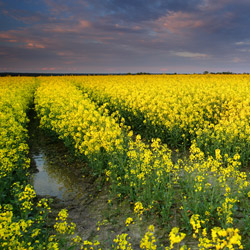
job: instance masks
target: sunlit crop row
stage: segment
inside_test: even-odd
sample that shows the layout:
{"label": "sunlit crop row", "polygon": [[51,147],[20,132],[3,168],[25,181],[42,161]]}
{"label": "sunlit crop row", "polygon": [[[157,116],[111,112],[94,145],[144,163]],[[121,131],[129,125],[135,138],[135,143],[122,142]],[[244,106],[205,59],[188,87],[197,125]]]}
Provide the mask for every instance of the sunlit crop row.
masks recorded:
{"label": "sunlit crop row", "polygon": [[104,171],[103,166],[109,157],[113,156],[123,150],[124,139],[122,130],[114,118],[108,115],[105,108],[98,109],[96,105],[89,100],[87,96],[83,96],[81,92],[77,88],[66,81],[51,78],[42,80],[41,86],[38,89],[35,96],[35,100],[36,110],[40,119],[41,127],[54,131],[57,133],[60,139],[64,140],[67,146],[72,146],[76,153],[85,156],[91,166],[93,166],[95,173],[101,174]]}
{"label": "sunlit crop row", "polygon": [[[214,156],[206,157],[194,141],[191,145],[189,159],[185,161],[180,160],[173,164],[171,158],[171,152],[166,145],[162,144],[160,139],[154,139],[149,143],[145,144],[138,134],[134,139],[132,131],[124,130],[124,124],[118,124],[113,114],[109,116],[104,103],[104,107],[98,108],[90,99],[74,86],[73,78],[59,78],[41,79],[43,82],[36,92],[36,109],[41,120],[41,126],[53,131],[80,155],[85,155],[94,170],[100,175],[105,175],[105,179],[110,183],[110,189],[112,193],[112,199],[122,199],[127,196],[134,205],[134,211],[137,217],[142,219],[144,215],[158,216],[159,222],[170,230],[173,217],[178,228],[172,228],[170,235],[171,246],[165,249],[172,249],[173,244],[181,242],[184,237],[179,234],[179,230],[186,232],[193,233],[193,237],[201,249],[242,249],[242,235],[244,244],[250,244],[247,240],[249,233],[250,220],[249,216],[250,210],[249,200],[250,194],[250,187],[246,173],[239,171],[240,163],[240,155],[236,153],[231,156],[222,154],[222,150],[218,148],[213,152]],[[141,249],[154,249],[158,247],[151,227],[141,242]],[[131,249],[125,234],[121,234],[114,242],[122,249]],[[213,123],[220,119],[222,110],[217,110],[218,115],[209,116]],[[199,124],[192,127],[194,131],[206,126],[207,121],[203,118],[203,125]],[[86,250],[94,247],[92,242],[87,242]],[[102,98],[101,92],[95,90],[96,98]],[[127,91],[128,100],[134,101],[130,96]],[[134,219],[130,218],[127,225]],[[193,100],[189,96],[189,101]],[[240,213],[240,217],[236,216]]]}
{"label": "sunlit crop row", "polygon": [[231,158],[235,153],[239,153],[241,157],[241,161],[245,163],[249,162],[250,152],[250,100],[249,96],[250,86],[250,79],[249,75],[232,76],[218,75],[197,75],[157,76],[112,76],[70,77],[71,81],[81,88],[84,92],[89,93],[91,98],[100,104],[107,103],[111,110],[118,110],[132,128],[147,138],[160,138],[171,147],[184,148],[191,145],[192,140],[196,139],[199,146],[205,153],[214,155],[215,149],[220,148],[223,154],[227,153]]}

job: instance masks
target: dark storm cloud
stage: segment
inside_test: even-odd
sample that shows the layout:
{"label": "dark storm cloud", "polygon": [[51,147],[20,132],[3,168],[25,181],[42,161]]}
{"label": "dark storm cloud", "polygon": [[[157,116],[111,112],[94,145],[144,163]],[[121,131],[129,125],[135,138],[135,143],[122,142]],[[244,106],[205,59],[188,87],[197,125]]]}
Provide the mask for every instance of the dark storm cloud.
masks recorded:
{"label": "dark storm cloud", "polygon": [[189,1],[173,0],[166,1],[136,0],[87,0],[83,1],[49,0],[32,1],[28,0],[20,1],[15,0],[11,1],[0,1],[0,70],[22,71],[87,72],[133,72],[142,71],[159,72],[163,71],[178,72],[201,72],[205,70],[218,71],[230,70],[242,72],[248,70],[250,50],[250,33],[249,28],[250,18],[248,14],[250,2],[245,0],[234,1],[230,0],[193,0]]}

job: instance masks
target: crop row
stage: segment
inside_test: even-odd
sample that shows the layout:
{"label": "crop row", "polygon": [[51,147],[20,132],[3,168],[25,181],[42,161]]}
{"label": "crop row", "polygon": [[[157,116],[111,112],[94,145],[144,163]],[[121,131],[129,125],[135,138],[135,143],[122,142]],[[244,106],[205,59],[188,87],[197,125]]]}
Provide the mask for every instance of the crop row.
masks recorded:
{"label": "crop row", "polygon": [[207,76],[192,75],[176,76],[113,76],[69,77],[69,80],[73,82],[86,93],[97,103],[101,105],[105,103],[111,111],[118,111],[121,116],[125,118],[127,124],[131,126],[133,130],[149,139],[154,138],[159,138],[173,148],[187,149],[190,145],[194,139],[205,154],[214,156],[215,149],[220,149],[223,156],[226,154],[233,158],[234,153],[239,153],[241,158],[241,163],[248,164],[250,157],[250,101],[249,97],[250,85],[250,78],[248,75],[234,76],[207,75]]}
{"label": "crop row", "polygon": [[30,165],[28,140],[28,132],[27,127],[29,120],[26,115],[33,103],[34,93],[37,86],[35,79],[22,77],[12,78],[1,78],[0,87],[0,249],[22,250],[26,249],[30,250],[39,249],[53,250],[65,244],[64,239],[68,237],[74,230],[75,225],[69,225],[66,221],[65,211],[64,210],[59,213],[58,221],[55,224],[55,234],[48,234],[47,224],[47,217],[50,210],[47,199],[38,200],[34,188],[29,183],[29,174],[28,170]]}
{"label": "crop row", "polygon": [[[174,213],[175,215],[175,224],[183,231],[191,233],[193,231],[201,250],[217,246],[241,248],[241,239],[238,228],[243,236],[243,243],[247,245],[248,231],[250,224],[249,214],[250,210],[249,202],[250,188],[246,173],[239,171],[239,154],[234,154],[233,157],[227,156],[222,157],[220,149],[214,150],[215,157],[210,156],[206,159],[203,152],[198,148],[196,143],[191,144],[189,161],[185,162],[180,160],[174,164],[171,159],[171,152],[166,145],[162,144],[160,139],[154,139],[149,143],[145,144],[138,135],[133,138],[133,132],[122,123],[118,123],[115,114],[109,115],[105,103],[100,108],[72,84],[72,78],[41,78],[42,83],[36,92],[35,99],[36,110],[41,120],[41,126],[45,128],[56,132],[60,139],[64,140],[65,144],[74,149],[76,154],[84,157],[92,168],[93,173],[103,177],[109,182],[112,195],[120,198],[127,197],[133,202],[135,212],[140,218],[144,215],[157,215],[160,224],[170,230]],[[171,242],[178,243],[177,236],[179,229],[172,229],[171,233],[177,237],[173,236]],[[151,229],[147,237],[153,241]],[[124,241],[119,237],[118,243]]]}

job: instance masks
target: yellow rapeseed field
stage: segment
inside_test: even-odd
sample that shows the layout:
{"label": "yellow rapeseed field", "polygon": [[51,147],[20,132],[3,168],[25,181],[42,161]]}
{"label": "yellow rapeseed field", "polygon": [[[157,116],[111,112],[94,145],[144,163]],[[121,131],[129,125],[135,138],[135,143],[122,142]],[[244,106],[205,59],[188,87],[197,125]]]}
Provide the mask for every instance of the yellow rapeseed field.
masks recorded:
{"label": "yellow rapeseed field", "polygon": [[[149,76],[98,76],[42,77],[35,79],[20,78],[25,84],[12,84],[13,79],[5,78],[0,85],[5,94],[1,99],[1,134],[2,138],[1,179],[11,175],[17,166],[26,169],[28,165],[26,135],[27,120],[26,113],[34,98],[35,110],[40,120],[40,127],[53,132],[79,157],[88,162],[93,174],[105,180],[110,190],[110,203],[127,199],[133,207],[133,212],[124,222],[124,230],[111,241],[110,249],[133,249],[133,244],[130,240],[129,229],[135,223],[143,223],[147,217],[155,218],[156,225],[150,225],[147,231],[143,233],[140,243],[140,249],[191,249],[188,242],[193,241],[196,249],[249,249],[250,209],[250,188],[249,175],[242,170],[242,163],[249,163],[250,151],[249,122],[250,100],[248,96],[250,84],[250,77],[246,75],[233,76],[213,75],[178,75],[174,76],[154,75]],[[68,249],[105,249],[102,242],[89,240],[83,241],[79,236],[69,237],[74,233],[75,225],[67,223],[67,210],[61,210],[54,227],[55,233],[45,238],[42,234],[43,225],[34,228],[34,221],[28,219],[38,210],[38,215],[34,216],[39,223],[50,212],[46,199],[36,204],[32,201],[35,196],[33,188],[27,182],[13,179],[9,187],[14,193],[8,204],[1,200],[1,209],[0,244],[4,250],[11,244],[12,249],[60,249],[69,245]],[[168,232],[166,246],[162,246],[155,233],[163,228]],[[172,150],[188,150],[187,157],[172,161]],[[7,125],[7,119],[11,120],[14,125]],[[16,199],[20,211],[16,213]],[[21,127],[12,131],[12,126]],[[10,108],[4,113],[6,104]],[[12,237],[18,240],[11,242]],[[17,161],[22,156],[23,161]]]}

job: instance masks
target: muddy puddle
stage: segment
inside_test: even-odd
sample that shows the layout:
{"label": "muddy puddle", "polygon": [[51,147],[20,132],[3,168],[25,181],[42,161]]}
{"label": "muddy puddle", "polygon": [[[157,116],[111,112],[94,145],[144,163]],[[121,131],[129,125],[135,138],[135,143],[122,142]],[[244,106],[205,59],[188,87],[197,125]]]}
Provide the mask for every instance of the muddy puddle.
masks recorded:
{"label": "muddy puddle", "polygon": [[[43,143],[39,144],[34,153],[31,152],[32,159],[36,169],[35,173],[31,177],[31,184],[33,185],[37,195],[42,196],[46,196],[53,197],[57,199],[62,201],[66,201],[73,198],[76,199],[80,199],[84,193],[89,192],[89,191],[83,183],[85,182],[85,184],[90,181],[90,178],[84,180],[83,170],[84,166],[84,163],[76,162],[69,163],[67,157],[68,152],[63,152],[66,154],[62,155],[62,149],[66,150],[61,142],[55,142],[50,144],[50,146]],[[59,148],[61,148],[61,152],[55,152]],[[47,136],[43,135],[43,139],[47,139],[48,140]],[[57,147],[57,149],[52,149],[53,146]]]}
{"label": "muddy puddle", "polygon": [[61,168],[56,165],[49,164],[44,153],[40,150],[39,154],[33,155],[33,158],[38,171],[37,173],[34,173],[31,179],[31,183],[33,186],[35,190],[37,195],[44,196],[50,196],[55,197],[61,200],[66,199],[66,197],[72,194],[72,179],[65,175]]}

